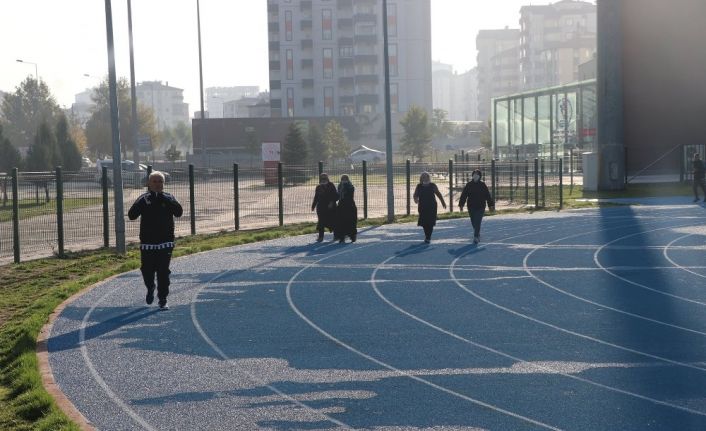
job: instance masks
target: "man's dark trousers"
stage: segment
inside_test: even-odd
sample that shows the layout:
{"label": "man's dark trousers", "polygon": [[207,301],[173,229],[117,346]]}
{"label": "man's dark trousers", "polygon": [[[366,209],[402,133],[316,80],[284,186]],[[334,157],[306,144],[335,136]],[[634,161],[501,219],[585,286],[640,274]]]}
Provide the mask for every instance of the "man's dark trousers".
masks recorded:
{"label": "man's dark trousers", "polygon": [[146,287],[150,290],[154,290],[155,286],[155,272],[157,277],[157,297],[160,302],[165,302],[169,292],[170,281],[169,276],[171,272],[169,269],[173,248],[166,248],[164,249],[145,249],[141,250],[141,271]]}
{"label": "man's dark trousers", "polygon": [[474,231],[474,237],[479,237],[480,235],[481,225],[483,217],[484,217],[485,209],[481,208],[482,209],[469,209],[469,214]]}

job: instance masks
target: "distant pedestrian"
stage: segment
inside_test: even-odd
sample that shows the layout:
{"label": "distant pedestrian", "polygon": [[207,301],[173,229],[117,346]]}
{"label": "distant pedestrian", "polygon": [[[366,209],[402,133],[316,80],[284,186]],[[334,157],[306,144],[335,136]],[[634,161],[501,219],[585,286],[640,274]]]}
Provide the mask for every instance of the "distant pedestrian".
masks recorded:
{"label": "distant pedestrian", "polygon": [[698,187],[700,186],[704,194],[704,202],[706,202],[706,190],[705,169],[704,164],[700,157],[700,155],[698,152],[693,155],[693,184],[694,202],[699,202]]}
{"label": "distant pedestrian", "polygon": [[323,241],[325,229],[332,231],[335,225],[336,209],[336,202],[339,198],[335,185],[329,181],[329,177],[325,172],[319,175],[319,184],[316,188],[314,197],[311,208],[312,211],[316,210],[318,220],[317,225],[317,229],[318,233],[317,242]]}
{"label": "distant pedestrian", "polygon": [[437,220],[437,204],[436,200],[437,196],[445,210],[446,204],[436,184],[432,183],[429,173],[425,172],[420,175],[420,182],[416,187],[414,194],[414,201],[418,206],[418,226],[423,227],[425,235],[425,243],[430,243],[432,232]]}
{"label": "distant pedestrian", "polygon": [[477,169],[472,172],[471,180],[467,183],[462,192],[459,202],[459,207],[462,212],[463,208],[466,203],[474,232],[473,244],[478,244],[480,240],[481,223],[485,213],[486,201],[490,211],[495,211],[495,203],[487,186],[482,180],[482,172]]}
{"label": "distant pedestrian", "polygon": [[167,303],[170,281],[169,276],[171,272],[169,266],[175,244],[174,227],[174,217],[181,217],[183,213],[182,207],[173,195],[163,192],[165,177],[161,172],[155,171],[150,174],[148,180],[148,192],[140,196],[131,207],[128,213],[129,220],[135,220],[141,216],[140,229],[141,271],[147,291],[146,304],[152,304],[154,300],[155,282],[155,273],[157,278],[157,290],[158,302],[160,309],[168,309]]}
{"label": "distant pedestrian", "polygon": [[338,205],[336,211],[336,221],[334,231],[334,238],[339,240],[340,243],[344,243],[346,236],[350,237],[351,242],[355,242],[357,234],[357,209],[354,198],[355,188],[350,181],[348,175],[342,175],[337,190],[339,197]]}

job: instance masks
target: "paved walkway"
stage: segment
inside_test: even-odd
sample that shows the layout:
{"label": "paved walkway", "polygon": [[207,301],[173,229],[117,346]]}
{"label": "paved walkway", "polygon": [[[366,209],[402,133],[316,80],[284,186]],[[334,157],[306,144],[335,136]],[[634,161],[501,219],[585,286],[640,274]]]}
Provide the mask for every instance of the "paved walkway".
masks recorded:
{"label": "paved walkway", "polygon": [[665,204],[486,218],[480,247],[469,244],[469,221],[443,221],[437,226],[431,245],[423,245],[421,228],[407,224],[365,230],[356,244],[312,243],[312,236],[291,238],[194,255],[175,260],[169,312],[144,305],[144,290],[138,272],[130,272],[102,284],[70,304],[55,322],[49,342],[49,358],[57,383],[72,402],[96,427],[106,430],[220,430],[361,428],[379,430],[523,430],[546,429],[595,430],[706,430],[706,211],[702,206]]}

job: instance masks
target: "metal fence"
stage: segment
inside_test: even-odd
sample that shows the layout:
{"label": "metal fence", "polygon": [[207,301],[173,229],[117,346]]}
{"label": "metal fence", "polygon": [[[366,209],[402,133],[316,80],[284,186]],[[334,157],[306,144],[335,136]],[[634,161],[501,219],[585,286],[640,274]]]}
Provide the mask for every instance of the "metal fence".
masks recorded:
{"label": "metal fence", "polygon": [[[245,167],[234,165],[232,169],[220,170],[190,168],[171,171],[165,189],[177,197],[184,208],[184,215],[175,222],[176,236],[183,236],[201,233],[272,227],[292,223],[316,221],[316,214],[310,210],[319,173],[325,171],[336,184],[342,174],[347,174],[355,186],[359,218],[381,217],[387,215],[387,173],[385,165],[322,164],[305,166]],[[97,178],[95,172],[64,172],[58,167],[55,172],[0,174],[0,262],[63,254],[67,252],[105,247],[115,244],[114,229],[115,212],[112,187],[108,187],[108,177]],[[420,164],[406,163],[393,165],[394,205],[396,215],[417,214],[412,195],[422,172],[428,172],[448,203],[448,211],[457,211],[460,194],[473,169],[482,169],[485,180],[500,205],[547,207],[561,207],[562,184],[566,184],[569,173],[562,160],[503,161]],[[139,186],[123,189],[125,213],[145,189]],[[126,241],[138,242],[139,223],[126,220]]]}

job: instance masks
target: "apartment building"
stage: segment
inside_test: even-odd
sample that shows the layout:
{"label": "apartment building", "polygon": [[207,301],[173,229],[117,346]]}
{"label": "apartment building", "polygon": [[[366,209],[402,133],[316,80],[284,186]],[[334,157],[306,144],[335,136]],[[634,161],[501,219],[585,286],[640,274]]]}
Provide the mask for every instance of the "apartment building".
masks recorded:
{"label": "apartment building", "polygon": [[[364,117],[376,122],[382,118],[384,127],[384,89],[382,0],[267,0],[268,16],[270,75],[270,105],[272,117]],[[430,0],[395,0],[388,2],[388,26],[391,104],[394,126],[411,105],[421,106],[430,113],[432,109]]]}
{"label": "apartment building", "polygon": [[520,82],[519,66],[520,30],[507,28],[492,30],[480,30],[476,38],[477,56],[477,74],[478,120],[487,121],[491,119],[491,99],[498,96],[510,94],[518,91]]}
{"label": "apartment building", "polygon": [[189,118],[188,104],[184,102],[183,93],[183,89],[169,86],[168,83],[164,84],[160,81],[146,81],[136,84],[136,91],[137,101],[143,105],[152,109],[159,129],[172,128],[176,126],[180,122],[188,124]]}

